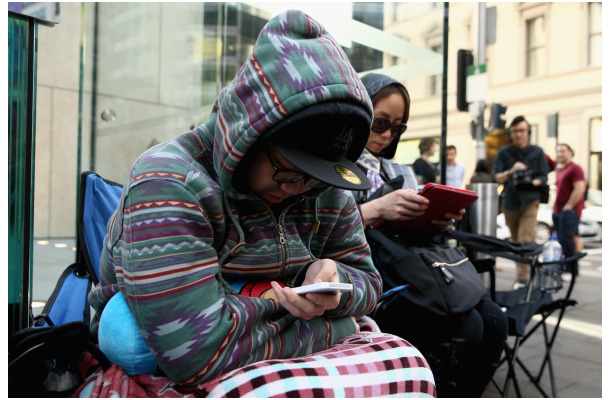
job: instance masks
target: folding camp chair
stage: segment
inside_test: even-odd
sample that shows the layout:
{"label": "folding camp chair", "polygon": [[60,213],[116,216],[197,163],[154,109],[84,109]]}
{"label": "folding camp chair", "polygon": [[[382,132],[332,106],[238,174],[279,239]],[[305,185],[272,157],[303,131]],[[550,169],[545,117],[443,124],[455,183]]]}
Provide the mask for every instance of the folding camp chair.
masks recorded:
{"label": "folding camp chair", "polygon": [[[484,235],[480,235],[459,231],[452,231],[451,235],[466,248],[469,256],[476,252],[530,264],[530,279],[527,285],[516,290],[506,291],[496,291],[493,276],[491,279],[494,289],[491,294],[492,299],[505,309],[509,323],[509,337],[505,345],[504,357],[500,360],[500,365],[507,363],[508,371],[503,383],[499,384],[495,378],[492,382],[504,398],[508,396],[511,382],[517,397],[522,397],[515,373],[516,364],[525,373],[532,383],[544,397],[550,397],[540,384],[543,372],[547,367],[550,383],[552,396],[557,398],[557,392],[551,354],[561,322],[567,308],[578,304],[571,296],[575,280],[575,275],[564,294],[559,293],[562,286],[560,276],[560,270],[544,268],[555,262],[541,262],[538,257],[542,250],[542,246],[532,243],[516,243]],[[542,331],[545,349],[541,365],[534,375],[518,356],[519,348],[538,330]],[[563,257],[559,263],[563,265],[584,257],[587,253],[579,253],[569,258]],[[528,326],[534,315],[540,315],[539,320],[532,325]],[[557,313],[557,319],[552,322],[548,318]],[[549,280],[556,283],[548,286]]]}
{"label": "folding camp chair", "polygon": [[77,241],[76,262],[68,266],[61,275],[55,288],[40,315],[33,317],[32,326],[46,326],[61,325],[74,321],[82,321],[89,326],[90,319],[90,309],[87,296],[92,286],[98,283],[100,256],[104,238],[106,234],[106,224],[118,205],[122,190],[122,186],[117,183],[107,180],[92,172],[87,171],[81,174],[79,194],[77,233]]}

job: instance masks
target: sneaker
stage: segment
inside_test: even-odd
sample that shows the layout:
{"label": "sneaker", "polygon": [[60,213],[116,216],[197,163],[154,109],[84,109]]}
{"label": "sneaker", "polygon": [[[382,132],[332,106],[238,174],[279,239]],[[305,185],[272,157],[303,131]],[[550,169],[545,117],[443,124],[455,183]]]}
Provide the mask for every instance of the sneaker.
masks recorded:
{"label": "sneaker", "polygon": [[527,286],[527,282],[522,280],[518,280],[514,282],[513,287],[512,286],[513,291],[519,289],[519,288]]}

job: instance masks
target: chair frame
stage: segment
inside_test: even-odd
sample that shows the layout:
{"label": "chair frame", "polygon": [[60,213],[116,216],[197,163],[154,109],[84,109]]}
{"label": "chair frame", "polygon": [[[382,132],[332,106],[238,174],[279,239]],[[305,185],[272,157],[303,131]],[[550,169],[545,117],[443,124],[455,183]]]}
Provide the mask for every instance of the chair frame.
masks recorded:
{"label": "chair frame", "polygon": [[[536,311],[534,315],[540,315],[541,319],[529,328],[523,336],[509,332],[509,336],[514,336],[512,347],[508,338],[504,348],[505,355],[500,361],[499,366],[506,362],[508,367],[508,371],[501,388],[495,378],[491,380],[502,397],[508,397],[509,387],[511,381],[517,397],[523,397],[516,376],[516,364],[523,371],[542,396],[550,397],[540,384],[542,376],[546,366],[548,370],[552,397],[558,396],[551,354],[552,348],[556,340],[560,325],[567,308],[576,305],[577,301],[571,298],[576,276],[573,275],[566,293],[563,297],[541,305]],[[535,375],[518,356],[519,349],[542,325],[543,338],[545,349],[541,364]],[[538,261],[538,257],[531,257],[530,279],[527,286],[527,294],[524,301],[529,302],[540,277],[540,270],[542,266],[555,263]],[[560,264],[564,265],[569,262],[583,258],[587,253],[577,253],[576,255],[568,258],[562,257]],[[550,326],[547,319],[558,311],[557,321]]]}

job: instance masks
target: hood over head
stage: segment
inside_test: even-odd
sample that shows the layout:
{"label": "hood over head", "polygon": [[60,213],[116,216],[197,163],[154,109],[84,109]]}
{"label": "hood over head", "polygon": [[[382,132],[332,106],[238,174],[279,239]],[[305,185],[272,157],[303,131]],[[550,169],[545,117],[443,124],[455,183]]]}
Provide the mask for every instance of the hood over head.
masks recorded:
{"label": "hood over head", "polygon": [[[393,78],[382,74],[370,73],[361,78],[370,98],[372,98],[376,95],[383,89],[392,84],[403,87],[407,93],[407,100],[410,102],[407,89],[404,85]],[[379,153],[379,156],[390,159],[394,158],[401,135],[396,137],[388,146]],[[407,110],[406,116],[408,120],[409,114]],[[407,109],[409,108],[410,104],[408,104]]]}
{"label": "hood over head", "polygon": [[[367,143],[372,116],[372,104],[364,86],[338,43],[321,25],[302,12],[291,10],[275,16],[262,28],[252,52],[231,83],[220,92],[209,120],[203,127],[203,133],[213,135],[213,162],[220,184],[227,194],[232,191],[234,174],[247,153],[263,141],[270,140],[278,144],[278,151],[289,161],[306,173],[324,182],[341,187],[350,188],[357,186],[365,190],[370,184],[364,175],[359,175],[359,169],[351,164],[357,160]],[[336,183],[345,183],[342,187]]]}

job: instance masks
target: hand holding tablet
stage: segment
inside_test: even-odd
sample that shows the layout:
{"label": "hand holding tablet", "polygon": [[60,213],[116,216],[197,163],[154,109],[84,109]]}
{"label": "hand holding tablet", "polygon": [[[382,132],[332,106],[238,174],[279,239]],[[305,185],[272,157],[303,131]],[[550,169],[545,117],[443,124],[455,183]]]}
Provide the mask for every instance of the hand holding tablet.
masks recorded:
{"label": "hand holding tablet", "polygon": [[397,221],[381,220],[374,225],[375,228],[383,226],[394,229],[427,230],[431,228],[430,223],[433,220],[442,219],[446,213],[455,213],[471,204],[479,198],[475,192],[433,183],[429,183],[417,195],[425,197],[429,200],[429,205],[424,214],[408,221]]}

